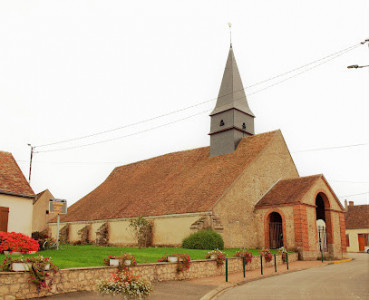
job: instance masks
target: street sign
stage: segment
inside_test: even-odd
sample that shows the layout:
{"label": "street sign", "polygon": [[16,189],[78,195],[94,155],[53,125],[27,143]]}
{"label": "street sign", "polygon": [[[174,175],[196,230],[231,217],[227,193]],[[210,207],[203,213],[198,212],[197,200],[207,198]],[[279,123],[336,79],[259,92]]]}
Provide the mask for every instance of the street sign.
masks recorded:
{"label": "street sign", "polygon": [[64,214],[68,213],[67,212],[67,202],[66,200],[58,199],[50,199],[49,202],[49,213]]}

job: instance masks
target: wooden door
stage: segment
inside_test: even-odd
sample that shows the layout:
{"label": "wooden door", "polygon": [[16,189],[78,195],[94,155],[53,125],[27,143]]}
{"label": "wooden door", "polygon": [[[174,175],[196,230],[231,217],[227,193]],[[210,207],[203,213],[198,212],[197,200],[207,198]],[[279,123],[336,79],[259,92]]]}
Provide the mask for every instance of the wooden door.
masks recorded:
{"label": "wooden door", "polygon": [[0,231],[2,231],[7,232],[8,226],[8,220],[9,208],[5,207],[0,207]]}
{"label": "wooden door", "polygon": [[368,246],[368,234],[358,234],[359,250],[360,251],[364,251],[365,246]]}

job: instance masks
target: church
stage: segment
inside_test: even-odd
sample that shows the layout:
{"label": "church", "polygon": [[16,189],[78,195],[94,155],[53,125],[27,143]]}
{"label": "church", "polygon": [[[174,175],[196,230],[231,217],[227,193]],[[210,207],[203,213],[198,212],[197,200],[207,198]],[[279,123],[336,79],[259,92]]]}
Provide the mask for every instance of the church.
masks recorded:
{"label": "church", "polygon": [[[67,214],[61,217],[61,229],[66,240],[72,243],[79,241],[83,238],[93,243],[100,239],[102,232],[108,233],[106,239],[110,245],[135,245],[136,240],[129,226],[131,220],[141,215],[152,224],[152,234],[151,245],[156,246],[178,246],[189,234],[205,228],[211,228],[221,234],[226,248],[278,248],[283,246],[289,250],[298,251],[300,260],[314,260],[320,257],[321,253],[330,258],[341,258],[346,251],[344,208],[322,174],[300,177],[280,130],[255,135],[254,122],[255,116],[249,107],[231,43],[216,105],[210,116],[210,147],[206,147],[172,153],[122,166],[116,167],[103,183],[69,208]],[[56,238],[56,223],[49,223],[49,232]]]}

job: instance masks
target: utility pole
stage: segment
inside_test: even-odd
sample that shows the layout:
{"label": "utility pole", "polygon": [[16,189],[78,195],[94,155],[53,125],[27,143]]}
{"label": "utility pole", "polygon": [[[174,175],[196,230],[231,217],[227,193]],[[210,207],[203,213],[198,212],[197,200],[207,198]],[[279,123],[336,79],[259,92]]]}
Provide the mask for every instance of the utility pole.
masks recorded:
{"label": "utility pole", "polygon": [[34,146],[33,146],[30,144],[27,145],[31,147],[30,161],[29,176],[29,183],[31,183],[31,176],[32,166],[32,162],[33,156]]}

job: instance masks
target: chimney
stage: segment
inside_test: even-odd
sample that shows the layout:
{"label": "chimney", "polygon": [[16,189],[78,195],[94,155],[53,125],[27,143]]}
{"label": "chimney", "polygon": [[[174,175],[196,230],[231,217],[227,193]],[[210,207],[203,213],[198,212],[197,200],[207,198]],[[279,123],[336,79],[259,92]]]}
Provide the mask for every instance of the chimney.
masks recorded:
{"label": "chimney", "polygon": [[353,207],[354,205],[354,201],[349,201],[349,207]]}
{"label": "chimney", "polygon": [[344,207],[347,212],[348,209],[348,203],[346,198],[344,201]]}

